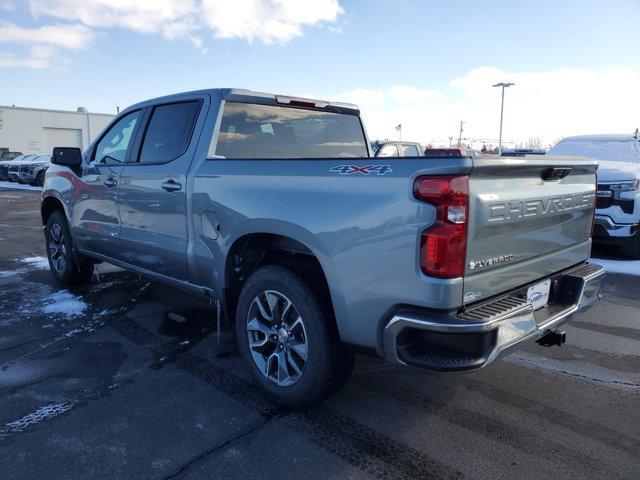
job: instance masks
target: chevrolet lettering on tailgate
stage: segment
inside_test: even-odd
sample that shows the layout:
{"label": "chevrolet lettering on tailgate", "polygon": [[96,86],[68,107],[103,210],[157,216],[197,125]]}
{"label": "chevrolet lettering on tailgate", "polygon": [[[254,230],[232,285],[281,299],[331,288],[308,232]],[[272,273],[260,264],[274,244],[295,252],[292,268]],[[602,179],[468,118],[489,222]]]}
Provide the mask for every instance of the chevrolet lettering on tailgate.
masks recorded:
{"label": "chevrolet lettering on tailgate", "polygon": [[527,217],[543,216],[565,211],[576,210],[589,209],[594,207],[595,193],[579,193],[581,194],[570,195],[545,199],[538,199],[523,201],[506,202],[494,203],[489,206],[490,213],[489,218],[489,222],[507,221]]}

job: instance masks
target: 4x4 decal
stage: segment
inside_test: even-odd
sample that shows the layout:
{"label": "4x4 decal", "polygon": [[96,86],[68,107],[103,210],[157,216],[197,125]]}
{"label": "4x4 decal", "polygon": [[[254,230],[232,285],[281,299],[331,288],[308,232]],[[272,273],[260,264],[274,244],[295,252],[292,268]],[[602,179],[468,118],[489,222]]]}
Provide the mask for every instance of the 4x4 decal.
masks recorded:
{"label": "4x4 decal", "polygon": [[330,169],[331,172],[336,172],[342,175],[358,174],[367,175],[384,175],[393,171],[389,165],[369,165],[365,166],[351,165],[340,165]]}

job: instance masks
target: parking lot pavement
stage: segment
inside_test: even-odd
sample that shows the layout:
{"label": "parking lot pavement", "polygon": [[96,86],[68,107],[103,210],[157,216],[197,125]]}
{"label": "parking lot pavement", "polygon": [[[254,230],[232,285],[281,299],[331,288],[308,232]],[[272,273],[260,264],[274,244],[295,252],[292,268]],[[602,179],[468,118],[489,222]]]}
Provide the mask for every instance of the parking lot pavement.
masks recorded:
{"label": "parking lot pavement", "polygon": [[559,349],[531,346],[482,371],[466,374],[430,374],[414,369],[391,366],[371,358],[359,357],[354,375],[343,390],[322,405],[306,412],[285,411],[272,403],[251,381],[236,352],[233,334],[227,325],[217,337],[213,310],[207,301],[123,272],[104,273],[87,285],[70,292],[53,285],[45,260],[37,192],[0,190],[0,462],[3,479],[46,478],[485,478],[640,479],[640,277],[608,274],[602,301],[567,325],[567,345]]}

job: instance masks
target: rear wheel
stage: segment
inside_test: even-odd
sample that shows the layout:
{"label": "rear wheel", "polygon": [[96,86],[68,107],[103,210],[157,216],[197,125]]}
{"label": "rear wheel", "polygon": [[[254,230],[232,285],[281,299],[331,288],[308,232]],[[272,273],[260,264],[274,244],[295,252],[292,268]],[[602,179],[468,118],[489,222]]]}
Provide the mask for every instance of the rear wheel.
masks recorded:
{"label": "rear wheel", "polygon": [[45,174],[46,173],[42,171],[38,173],[35,180],[35,186],[37,186],[42,187],[44,184]]}
{"label": "rear wheel", "polygon": [[56,211],[51,214],[48,220],[45,230],[45,236],[48,258],[51,271],[55,280],[64,285],[75,285],[83,283],[89,280],[93,272],[93,265],[79,265],[76,261],[74,253],[73,242],[65,216],[60,211]]}
{"label": "rear wheel", "polygon": [[316,296],[304,281],[291,271],[279,266],[265,266],[256,271],[247,281],[242,290],[238,304],[236,326],[239,348],[255,379],[278,403],[295,408],[305,407],[322,400],[334,392],[348,376],[353,364],[353,354],[344,350],[331,331],[329,313],[321,307]]}

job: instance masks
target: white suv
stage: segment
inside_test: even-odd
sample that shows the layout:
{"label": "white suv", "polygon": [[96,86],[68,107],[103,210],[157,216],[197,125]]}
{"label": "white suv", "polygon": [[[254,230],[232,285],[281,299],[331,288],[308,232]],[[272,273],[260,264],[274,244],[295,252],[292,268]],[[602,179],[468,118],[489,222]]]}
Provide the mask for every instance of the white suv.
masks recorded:
{"label": "white suv", "polygon": [[599,160],[598,179],[597,206],[594,229],[594,242],[618,245],[625,256],[640,260],[640,192],[639,188],[640,168],[640,135],[587,135],[568,137],[562,140],[550,150],[549,155],[584,156]]}

